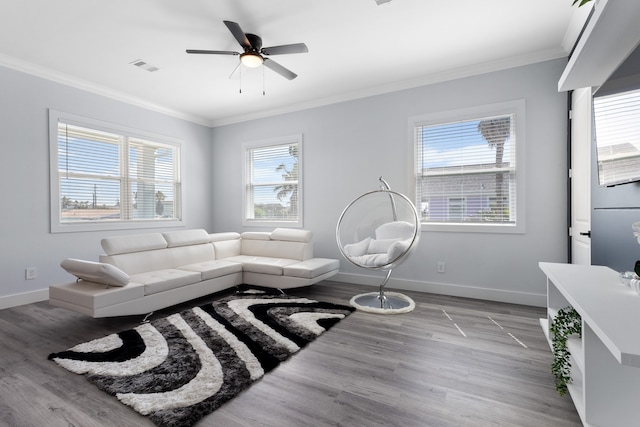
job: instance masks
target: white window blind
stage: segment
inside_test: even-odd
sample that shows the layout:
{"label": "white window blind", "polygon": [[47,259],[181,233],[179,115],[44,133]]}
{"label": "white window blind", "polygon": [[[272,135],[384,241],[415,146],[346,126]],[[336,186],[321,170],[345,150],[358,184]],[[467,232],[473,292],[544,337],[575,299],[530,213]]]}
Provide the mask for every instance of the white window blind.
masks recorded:
{"label": "white window blind", "polygon": [[413,121],[413,139],[415,166],[416,205],[421,214],[423,224],[448,225],[515,226],[518,218],[516,145],[521,143],[518,139],[518,120],[517,107],[497,108],[488,107],[475,110],[471,113],[443,113]]}
{"label": "white window blind", "polygon": [[79,227],[99,227],[111,224],[180,221],[181,212],[180,144],[156,141],[128,134],[119,129],[109,130],[95,126],[83,126],[61,118],[56,120],[56,138],[52,147],[52,168],[55,172],[52,177],[52,230],[57,231],[75,231]]}
{"label": "white window blind", "polygon": [[597,160],[599,182],[600,186],[611,186],[640,180],[640,90],[633,90],[594,98],[594,111]]}
{"label": "white window blind", "polygon": [[301,137],[298,136],[273,140],[264,143],[249,144],[245,148],[245,210],[244,219],[245,225],[282,224],[293,226],[301,226],[302,222],[301,153]]}

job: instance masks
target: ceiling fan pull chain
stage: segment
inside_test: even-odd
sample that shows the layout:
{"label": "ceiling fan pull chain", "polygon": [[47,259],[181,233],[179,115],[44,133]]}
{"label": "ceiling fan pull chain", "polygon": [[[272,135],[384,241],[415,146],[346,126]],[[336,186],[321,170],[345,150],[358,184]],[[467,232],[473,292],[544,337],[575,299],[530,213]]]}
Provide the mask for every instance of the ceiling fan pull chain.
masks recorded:
{"label": "ceiling fan pull chain", "polygon": [[262,68],[263,73],[262,77],[263,83],[263,97],[265,94],[265,76],[264,65]]}
{"label": "ceiling fan pull chain", "polygon": [[239,69],[239,92],[241,95],[242,91],[242,67],[240,64]]}

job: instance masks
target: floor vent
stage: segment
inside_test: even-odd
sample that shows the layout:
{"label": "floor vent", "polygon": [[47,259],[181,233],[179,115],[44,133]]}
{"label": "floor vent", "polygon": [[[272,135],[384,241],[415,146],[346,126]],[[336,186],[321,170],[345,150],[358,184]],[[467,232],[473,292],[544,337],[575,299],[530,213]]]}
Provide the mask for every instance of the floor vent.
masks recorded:
{"label": "floor vent", "polygon": [[159,68],[149,64],[140,59],[134,61],[129,64],[131,64],[138,67],[150,72],[154,72],[159,70]]}

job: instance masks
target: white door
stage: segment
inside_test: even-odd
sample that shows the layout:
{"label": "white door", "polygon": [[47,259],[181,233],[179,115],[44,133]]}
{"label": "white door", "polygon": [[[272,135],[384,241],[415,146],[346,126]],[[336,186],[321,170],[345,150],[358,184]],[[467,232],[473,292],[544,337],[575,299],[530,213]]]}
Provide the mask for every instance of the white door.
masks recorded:
{"label": "white door", "polygon": [[573,91],[572,98],[571,143],[571,168],[572,172],[571,187],[571,252],[572,256],[571,263],[576,264],[591,265],[591,244],[590,240],[591,220],[591,154],[592,132],[592,88],[584,88]]}

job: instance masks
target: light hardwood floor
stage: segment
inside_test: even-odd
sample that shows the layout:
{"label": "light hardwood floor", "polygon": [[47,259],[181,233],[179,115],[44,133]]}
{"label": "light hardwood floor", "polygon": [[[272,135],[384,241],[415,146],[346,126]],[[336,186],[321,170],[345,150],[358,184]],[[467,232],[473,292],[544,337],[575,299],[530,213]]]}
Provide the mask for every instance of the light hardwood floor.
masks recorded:
{"label": "light hardwood floor", "polygon": [[[581,426],[580,421],[569,396],[559,397],[555,391],[550,370],[551,352],[538,323],[538,318],[545,316],[545,309],[539,308],[404,291],[416,301],[416,310],[400,315],[379,315],[355,312],[238,396],[201,421],[197,426],[367,426],[494,426],[541,427]],[[0,311],[0,426],[152,426],[151,422],[89,383],[81,376],[68,372],[47,359],[48,354],[66,349],[79,343],[136,326],[142,318],[138,316],[103,319],[93,319],[42,302]],[[308,288],[291,290],[290,294],[347,305],[351,295],[375,290],[369,287],[326,281]],[[157,312],[155,318],[209,301],[210,297]]]}

